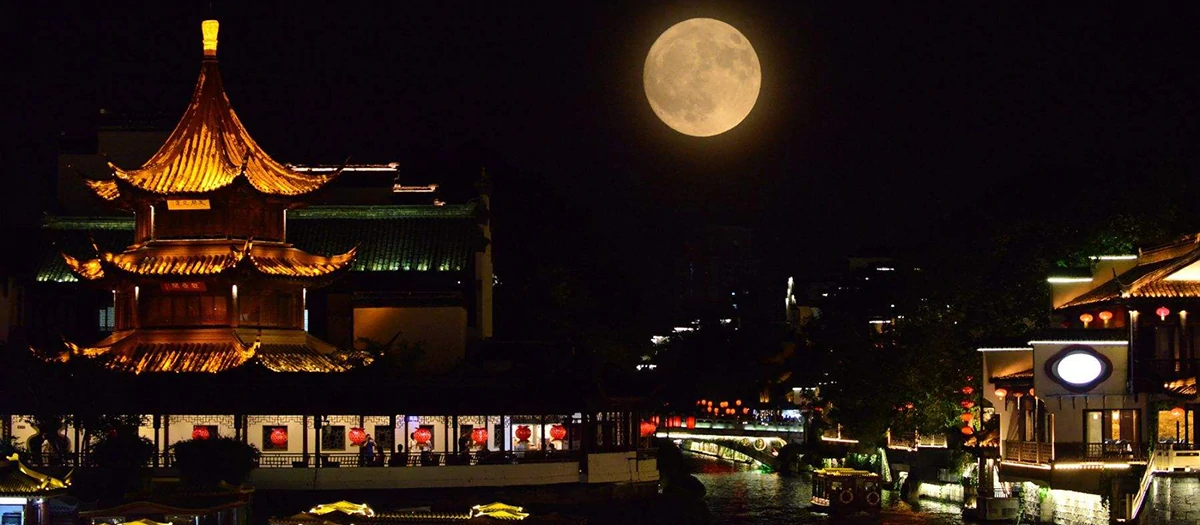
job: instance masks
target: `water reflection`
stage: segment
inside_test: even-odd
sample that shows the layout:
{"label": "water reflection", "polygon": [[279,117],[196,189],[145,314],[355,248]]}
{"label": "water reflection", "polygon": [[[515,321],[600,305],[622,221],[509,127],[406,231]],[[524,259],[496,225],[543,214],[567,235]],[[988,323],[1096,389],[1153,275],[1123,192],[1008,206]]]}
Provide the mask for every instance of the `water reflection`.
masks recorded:
{"label": "water reflection", "polygon": [[[836,524],[840,521],[818,513],[808,512],[811,489],[809,478],[802,476],[785,476],[762,472],[750,466],[713,459],[689,456],[688,467],[705,486],[707,491],[705,502],[718,523],[733,525],[748,524]],[[890,525],[953,525],[962,523],[960,505],[921,500],[919,508],[902,501],[895,492],[884,492],[882,523]]]}

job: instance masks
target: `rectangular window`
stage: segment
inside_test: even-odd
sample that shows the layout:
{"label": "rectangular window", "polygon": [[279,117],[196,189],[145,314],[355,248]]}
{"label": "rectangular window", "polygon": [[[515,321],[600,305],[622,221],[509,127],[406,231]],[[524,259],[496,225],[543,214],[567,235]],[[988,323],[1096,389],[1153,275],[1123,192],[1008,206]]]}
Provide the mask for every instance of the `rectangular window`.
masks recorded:
{"label": "rectangular window", "polygon": [[1159,443],[1192,443],[1194,430],[1194,411],[1180,408],[1183,410],[1164,410],[1158,411],[1158,425],[1157,438]]}
{"label": "rectangular window", "polygon": [[309,311],[306,307],[303,312],[303,331],[309,331]]}
{"label": "rectangular window", "polygon": [[327,425],[322,428],[322,433],[321,446],[322,450],[335,451],[342,451],[346,450],[346,427],[342,425]]}
{"label": "rectangular window", "polygon": [[1136,409],[1120,409],[1116,410],[1084,410],[1086,457],[1091,458],[1120,457],[1132,456],[1140,452],[1140,438],[1138,430],[1140,411]]}
{"label": "rectangular window", "polygon": [[115,310],[113,306],[102,308],[99,309],[99,330],[103,332],[110,332],[114,330],[115,324]]}

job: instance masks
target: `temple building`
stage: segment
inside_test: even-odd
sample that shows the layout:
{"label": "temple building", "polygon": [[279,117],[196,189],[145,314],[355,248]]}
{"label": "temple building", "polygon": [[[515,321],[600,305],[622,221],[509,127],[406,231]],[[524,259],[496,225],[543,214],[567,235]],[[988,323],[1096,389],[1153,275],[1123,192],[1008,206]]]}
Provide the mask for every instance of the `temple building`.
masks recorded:
{"label": "temple building", "polygon": [[[232,437],[257,447],[263,454],[249,482],[257,489],[383,488],[581,484],[657,484],[655,461],[637,452],[646,443],[636,398],[603,395],[570,350],[550,345],[493,342],[490,184],[485,174],[468,203],[445,203],[435,184],[410,184],[396,179],[386,190],[404,202],[311,205],[342,178],[365,174],[396,175],[396,165],[297,166],[277,162],[258,146],[232,108],[223,88],[217,60],[217,21],[205,21],[201,72],[187,109],[164,143],[137,169],[106,163],[107,176],[77,173],[93,198],[125,215],[45,216],[31,267],[23,279],[12,333],[31,350],[0,369],[0,393],[8,397],[0,415],[0,439],[9,438],[40,464],[87,466],[88,430],[52,414],[134,414],[142,418],[138,433],[154,444],[153,468],[172,468],[172,446],[182,440]],[[443,466],[453,470],[380,469],[323,478],[319,485],[299,468]],[[369,435],[378,444],[379,456],[358,453]]]}
{"label": "temple building", "polygon": [[1200,469],[1200,453],[1195,452],[1195,413],[1198,406],[1196,343],[1200,338],[1188,311],[1200,311],[1200,236],[1189,236],[1179,241],[1129,254],[1094,256],[1090,269],[1061,269],[1048,278],[1053,294],[1053,320],[1059,327],[1028,334],[1013,341],[979,349],[983,356],[984,399],[999,419],[999,481],[1034,483],[1048,488],[1063,506],[1058,511],[1133,521],[1140,510],[1151,504],[1146,498],[1170,487],[1152,490],[1160,473]]}

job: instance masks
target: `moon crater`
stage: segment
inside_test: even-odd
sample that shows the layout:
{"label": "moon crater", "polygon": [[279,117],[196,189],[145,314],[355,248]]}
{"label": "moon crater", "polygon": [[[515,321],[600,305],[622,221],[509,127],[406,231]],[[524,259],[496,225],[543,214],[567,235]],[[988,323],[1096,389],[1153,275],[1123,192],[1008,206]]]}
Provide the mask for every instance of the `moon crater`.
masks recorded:
{"label": "moon crater", "polygon": [[667,29],[650,48],[644,68],[644,87],[651,108],[664,123],[679,132],[690,136],[707,137],[725,132],[742,122],[755,105],[761,85],[760,61],[749,41],[734,27],[715,19],[697,18],[681,22]]}

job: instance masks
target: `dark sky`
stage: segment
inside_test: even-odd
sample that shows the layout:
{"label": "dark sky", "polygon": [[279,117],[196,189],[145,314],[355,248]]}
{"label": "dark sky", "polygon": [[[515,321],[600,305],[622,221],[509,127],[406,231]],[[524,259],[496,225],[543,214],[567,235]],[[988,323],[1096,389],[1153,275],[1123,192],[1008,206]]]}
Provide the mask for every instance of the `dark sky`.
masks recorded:
{"label": "dark sky", "polygon": [[[683,228],[706,223],[755,226],[760,249],[799,271],[820,257],[844,255],[864,245],[912,245],[963,227],[963,216],[975,208],[1006,206],[1018,214],[1026,196],[1040,194],[1042,203],[1069,198],[1080,185],[1110,184],[1122,192],[1166,168],[1196,174],[1200,80],[1196,12],[1094,3],[1071,7],[1009,2],[616,2],[578,3],[508,2],[213,2],[211,14],[221,21],[220,58],[227,91],[242,120],[267,151],[286,162],[398,161],[408,181],[467,185],[485,164],[495,176],[497,204],[544,221],[583,225],[604,249],[637,255],[667,249]],[[17,42],[8,45],[8,125],[17,164],[4,175],[32,190],[53,176],[56,133],[83,131],[99,108],[180,115],[193,87],[200,61],[199,21],[210,16],[208,1],[52,4],[32,16],[11,18]],[[705,139],[682,136],[656,120],[640,87],[643,61],[656,36],[677,21],[702,15],[735,25],[755,45],[764,73],[758,104],[743,123],[726,134]]]}

